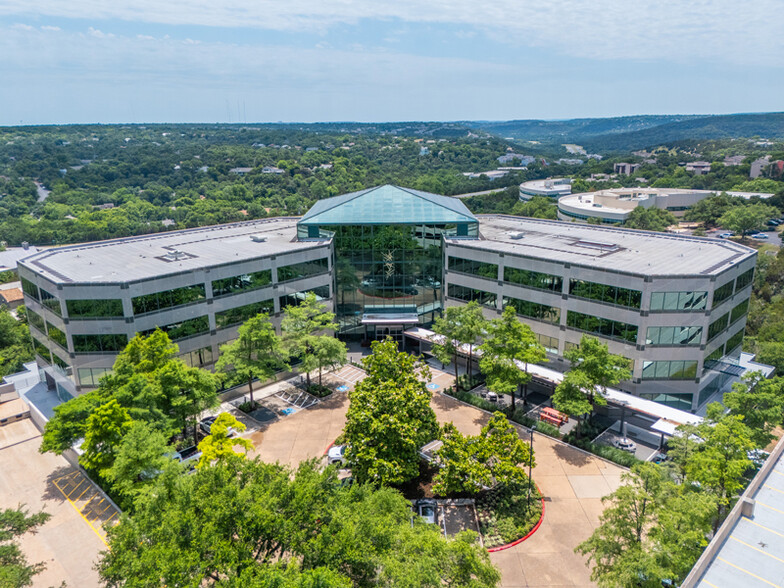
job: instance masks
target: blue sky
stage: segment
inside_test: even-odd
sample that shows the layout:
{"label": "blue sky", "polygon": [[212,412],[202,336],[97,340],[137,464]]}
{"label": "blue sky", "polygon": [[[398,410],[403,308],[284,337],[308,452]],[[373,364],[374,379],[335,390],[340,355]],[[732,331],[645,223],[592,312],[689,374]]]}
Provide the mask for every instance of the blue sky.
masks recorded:
{"label": "blue sky", "polygon": [[780,0],[550,0],[544,3],[527,0],[397,0],[393,1],[313,0],[0,0],[0,121],[1,125],[94,122],[219,122],[440,120],[597,117],[647,113],[720,113],[782,110],[784,87],[784,11]]}

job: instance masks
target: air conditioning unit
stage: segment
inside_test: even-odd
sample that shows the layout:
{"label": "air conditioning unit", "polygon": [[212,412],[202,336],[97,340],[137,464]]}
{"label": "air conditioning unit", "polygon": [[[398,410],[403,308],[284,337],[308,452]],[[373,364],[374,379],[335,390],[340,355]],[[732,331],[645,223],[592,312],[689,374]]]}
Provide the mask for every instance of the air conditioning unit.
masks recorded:
{"label": "air conditioning unit", "polygon": [[513,232],[508,234],[511,239],[518,240],[522,239],[524,237],[524,233],[522,232]]}
{"label": "air conditioning unit", "polygon": [[267,236],[258,234],[256,235],[251,235],[251,240],[255,242],[266,242],[267,240]]}

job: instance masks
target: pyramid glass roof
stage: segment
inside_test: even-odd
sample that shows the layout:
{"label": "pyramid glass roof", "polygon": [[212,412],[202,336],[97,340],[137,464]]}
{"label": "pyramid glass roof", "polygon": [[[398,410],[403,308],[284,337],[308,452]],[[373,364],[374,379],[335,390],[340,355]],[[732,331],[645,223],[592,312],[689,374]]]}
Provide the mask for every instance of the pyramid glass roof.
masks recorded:
{"label": "pyramid glass roof", "polygon": [[298,225],[360,225],[383,224],[431,224],[478,223],[477,219],[459,199],[391,185],[384,185],[323,200],[316,203],[299,221]]}

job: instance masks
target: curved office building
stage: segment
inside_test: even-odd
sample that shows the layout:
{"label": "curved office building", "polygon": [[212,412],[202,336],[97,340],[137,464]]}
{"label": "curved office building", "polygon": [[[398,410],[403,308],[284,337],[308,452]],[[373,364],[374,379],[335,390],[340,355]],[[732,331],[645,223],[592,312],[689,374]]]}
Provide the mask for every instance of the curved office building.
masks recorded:
{"label": "curved office building", "polygon": [[612,351],[633,361],[633,378],[619,387],[625,391],[682,409],[696,409],[740,374],[739,363],[757,251],[723,240],[497,215],[474,216],[459,199],[388,185],[318,201],[302,218],[266,219],[56,248],[36,253],[18,263],[38,363],[48,382],[67,397],[94,388],[130,337],[161,327],[178,345],[183,359],[190,364],[210,367],[217,358],[220,345],[235,338],[238,325],[259,312],[267,312],[276,326],[285,307],[299,303],[311,291],[337,313],[341,338],[365,341],[390,336],[402,342],[406,328],[430,325],[444,307],[476,300],[490,319],[510,305],[546,347],[553,367],[567,369],[562,356],[586,334],[600,338]]}

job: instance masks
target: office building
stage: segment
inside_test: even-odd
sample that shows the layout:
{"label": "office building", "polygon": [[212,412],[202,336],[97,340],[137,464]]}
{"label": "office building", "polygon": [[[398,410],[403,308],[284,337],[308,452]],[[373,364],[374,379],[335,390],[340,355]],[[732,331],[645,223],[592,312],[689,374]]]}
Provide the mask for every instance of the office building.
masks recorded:
{"label": "office building", "polygon": [[519,196],[521,201],[526,201],[536,196],[542,196],[552,198],[556,198],[571,194],[571,179],[567,178],[554,178],[543,180],[535,180],[522,183],[519,188]]}

